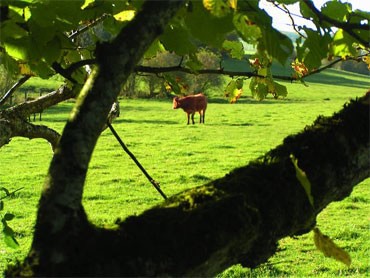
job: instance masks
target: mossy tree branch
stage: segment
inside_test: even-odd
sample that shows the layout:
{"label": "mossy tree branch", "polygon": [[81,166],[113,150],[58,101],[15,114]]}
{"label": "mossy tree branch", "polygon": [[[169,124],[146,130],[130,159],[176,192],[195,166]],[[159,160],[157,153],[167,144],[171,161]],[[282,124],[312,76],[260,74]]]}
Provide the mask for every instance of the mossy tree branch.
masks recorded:
{"label": "mossy tree branch", "polygon": [[55,150],[60,134],[54,130],[46,126],[33,124],[27,121],[28,116],[34,113],[39,113],[44,110],[65,100],[75,97],[77,93],[77,90],[72,90],[63,85],[59,89],[32,101],[28,101],[11,107],[4,110],[0,111],[0,147],[10,142],[11,138],[19,136],[31,139],[36,138],[41,138],[46,140],[50,143],[53,150]]}

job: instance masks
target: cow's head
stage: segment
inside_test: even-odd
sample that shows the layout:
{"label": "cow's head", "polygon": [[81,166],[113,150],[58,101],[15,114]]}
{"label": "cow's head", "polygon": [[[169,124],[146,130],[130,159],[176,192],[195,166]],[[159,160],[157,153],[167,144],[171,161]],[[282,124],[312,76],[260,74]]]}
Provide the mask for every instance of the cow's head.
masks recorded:
{"label": "cow's head", "polygon": [[173,100],[173,109],[178,109],[180,107],[179,98],[180,97],[174,97]]}

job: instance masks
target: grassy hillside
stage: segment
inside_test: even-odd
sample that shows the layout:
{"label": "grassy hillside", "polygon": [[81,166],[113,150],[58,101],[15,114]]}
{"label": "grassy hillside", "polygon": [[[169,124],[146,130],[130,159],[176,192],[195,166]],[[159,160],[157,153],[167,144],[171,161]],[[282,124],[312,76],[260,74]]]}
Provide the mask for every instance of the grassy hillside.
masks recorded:
{"label": "grassy hillside", "polygon": [[[169,196],[227,174],[232,169],[246,164],[282,142],[284,137],[301,130],[319,115],[330,115],[351,98],[362,95],[370,85],[366,78],[355,75],[343,75],[334,70],[318,77],[318,81],[309,82],[309,87],[287,83],[289,94],[287,98],[279,100],[267,99],[259,103],[246,94],[238,103],[232,105],[222,98],[211,98],[204,125],[186,125],[186,114],[181,110],[172,110],[171,100],[121,99],[121,115],[113,125],[126,144],[156,181],[161,183],[162,190]],[[269,262],[254,270],[234,266],[219,276],[226,277],[264,277],[269,276],[284,277],[334,277],[341,276],[362,277],[369,272],[370,231],[369,226],[370,194],[369,179],[356,187],[352,195],[341,202],[333,203],[319,215],[318,224],[321,230],[351,254],[353,263],[349,268],[331,259],[325,257],[315,249],[311,233],[295,238],[285,238],[280,243],[279,251]],[[139,214],[144,210],[162,201],[161,197],[123,151],[111,133],[107,129],[100,137],[91,161],[84,192],[83,204],[91,221],[99,226],[113,227],[117,218],[123,219],[132,214]],[[24,257],[30,247],[38,200],[52,154],[49,145],[45,141],[16,138],[0,150],[0,186],[13,190],[23,187],[15,196],[5,202],[5,210],[14,213],[16,218],[9,223],[14,230],[21,247],[14,251],[0,241],[0,272],[6,265]],[[72,103],[63,103],[44,111],[42,124],[49,125],[61,132],[71,107]],[[214,90],[213,95],[222,95],[222,88]],[[325,83],[317,83],[321,78]]]}

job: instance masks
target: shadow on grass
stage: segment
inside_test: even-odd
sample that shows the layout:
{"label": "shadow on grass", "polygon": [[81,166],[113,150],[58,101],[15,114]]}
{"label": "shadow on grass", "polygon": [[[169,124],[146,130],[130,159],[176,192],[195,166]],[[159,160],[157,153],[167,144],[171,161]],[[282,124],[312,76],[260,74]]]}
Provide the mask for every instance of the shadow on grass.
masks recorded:
{"label": "shadow on grass", "polygon": [[310,83],[318,83],[332,85],[340,86],[353,87],[368,89],[370,86],[370,81],[369,81],[354,80],[350,78],[367,78],[367,76],[344,71],[340,72],[334,71],[327,71],[329,72],[325,72],[308,77],[304,80]]}
{"label": "shadow on grass", "polygon": [[[318,83],[322,84],[342,86],[350,87],[354,87],[368,89],[370,86],[370,81],[364,81],[368,76],[360,74],[342,70],[331,69],[327,69],[324,71],[313,75],[306,78],[305,79],[306,82]],[[272,68],[272,73],[278,75],[289,76],[293,73],[292,70],[286,68],[278,64],[273,63]],[[364,80],[358,80],[362,78]]]}
{"label": "shadow on grass", "polygon": [[220,104],[235,105],[235,106],[247,104],[259,105],[274,104],[274,105],[279,104],[286,104],[299,103],[306,102],[306,100],[299,99],[283,98],[275,99],[271,97],[268,97],[261,101],[259,101],[249,96],[241,96],[236,103],[232,104],[226,99],[222,98],[215,98],[209,99],[209,103],[212,104]]}
{"label": "shadow on grass", "polygon": [[169,125],[179,124],[179,122],[178,121],[162,120],[157,120],[139,119],[129,119],[117,118],[114,122],[114,124],[126,123],[132,123],[149,124],[167,124],[165,125],[171,124]]}

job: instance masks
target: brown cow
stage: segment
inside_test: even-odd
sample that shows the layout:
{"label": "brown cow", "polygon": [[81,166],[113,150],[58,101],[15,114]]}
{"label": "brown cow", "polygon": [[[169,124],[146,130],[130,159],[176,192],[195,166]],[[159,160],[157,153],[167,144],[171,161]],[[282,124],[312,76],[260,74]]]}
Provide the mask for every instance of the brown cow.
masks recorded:
{"label": "brown cow", "polygon": [[200,117],[200,123],[204,123],[205,113],[207,106],[207,100],[206,96],[201,93],[200,94],[192,95],[187,96],[179,98],[180,97],[175,97],[173,100],[173,109],[175,109],[182,108],[187,114],[188,121],[187,124],[189,124],[190,118],[190,113],[191,115],[193,125],[194,123],[194,114],[199,111]]}

